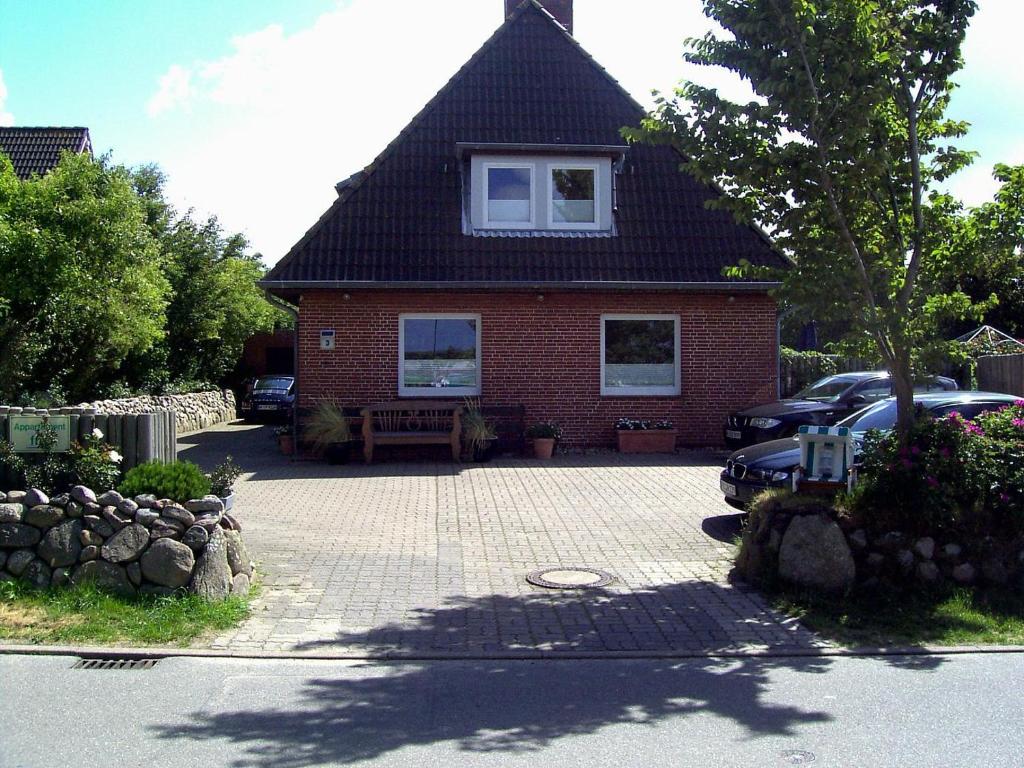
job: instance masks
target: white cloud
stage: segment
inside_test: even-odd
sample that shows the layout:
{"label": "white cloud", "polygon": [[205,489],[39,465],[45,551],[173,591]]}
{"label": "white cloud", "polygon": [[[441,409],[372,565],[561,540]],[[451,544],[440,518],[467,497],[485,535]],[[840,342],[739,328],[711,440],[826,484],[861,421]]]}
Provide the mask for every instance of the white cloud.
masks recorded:
{"label": "white cloud", "polygon": [[14,115],[4,109],[8,94],[8,90],[3,78],[3,70],[0,68],[0,126],[10,126],[14,125]]}
{"label": "white cloud", "polygon": [[164,113],[176,109],[188,109],[191,92],[191,71],[179,65],[172,65],[160,79],[158,91],[152,96],[147,104],[147,112],[152,118]]}

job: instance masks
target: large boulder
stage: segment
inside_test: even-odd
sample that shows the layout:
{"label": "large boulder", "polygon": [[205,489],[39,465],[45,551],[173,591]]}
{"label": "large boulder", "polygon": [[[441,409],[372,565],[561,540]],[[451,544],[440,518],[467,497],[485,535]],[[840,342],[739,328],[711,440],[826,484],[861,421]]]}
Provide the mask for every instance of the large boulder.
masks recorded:
{"label": "large boulder", "polygon": [[50,500],[46,493],[39,489],[35,488],[31,488],[27,492],[23,502],[25,506],[30,507],[40,505],[50,505]]}
{"label": "large boulder", "polygon": [[224,509],[223,503],[216,495],[208,495],[198,499],[193,499],[185,502],[184,508],[195,515],[206,513],[223,513]]}
{"label": "large boulder", "polygon": [[781,579],[793,584],[828,593],[840,593],[849,590],[854,584],[856,573],[854,560],[848,544],[839,526],[833,521],[822,515],[806,515],[793,517],[783,537],[779,553],[779,575]]}
{"label": "large boulder", "polygon": [[193,550],[199,552],[204,549],[209,539],[209,533],[206,528],[199,525],[192,525],[185,533],[182,537],[182,542]]}
{"label": "large boulder", "polygon": [[198,558],[189,587],[190,591],[208,600],[215,601],[223,600],[229,596],[232,582],[232,575],[227,555],[227,542],[223,532],[216,528],[212,533],[206,548]]}
{"label": "large boulder", "polygon": [[142,554],[150,540],[150,532],[143,526],[134,522],[118,532],[103,544],[101,552],[104,559],[113,563],[126,563],[138,559]]}
{"label": "large boulder", "polygon": [[82,485],[79,485],[72,488],[70,492],[72,499],[79,503],[84,505],[97,503],[97,496],[92,490]]}
{"label": "large boulder", "polygon": [[141,559],[142,576],[148,581],[163,587],[174,588],[183,587],[189,583],[195,563],[195,557],[192,550],[186,545],[169,538],[162,538],[153,542]]}
{"label": "large boulder", "polygon": [[9,549],[35,546],[40,540],[42,535],[38,528],[20,523],[0,523],[0,547]]}
{"label": "large boulder", "polygon": [[19,503],[4,503],[0,505],[0,523],[18,523],[22,522],[24,511],[24,505]]}
{"label": "large boulder", "polygon": [[7,571],[15,576],[22,576],[28,565],[35,559],[35,555],[33,551],[29,549],[24,549],[15,551],[9,555],[6,565]]}
{"label": "large boulder", "polygon": [[128,578],[125,569],[121,566],[101,560],[93,560],[84,563],[76,568],[71,578],[71,583],[76,586],[86,583],[95,583],[98,587],[123,596],[131,596],[135,594],[135,590]]}
{"label": "large boulder", "polygon": [[231,568],[232,575],[243,573],[247,576],[251,576],[252,572],[252,563],[249,554],[240,534],[238,531],[231,530],[223,532],[227,543],[227,556],[229,564]]}
{"label": "large boulder", "polygon": [[58,507],[46,504],[42,504],[27,508],[23,516],[23,522],[41,529],[49,529],[64,519],[65,515],[64,510]]}
{"label": "large boulder", "polygon": [[123,496],[116,490],[108,490],[96,498],[96,503],[102,506],[116,506],[123,500]]}
{"label": "large boulder", "polygon": [[35,558],[27,566],[22,575],[22,579],[38,589],[43,589],[51,585],[52,575],[52,570],[42,560]]}
{"label": "large boulder", "polygon": [[48,530],[38,549],[38,556],[52,568],[58,568],[72,565],[77,562],[82,548],[82,535],[89,532],[83,531],[81,522],[77,520],[68,520]]}

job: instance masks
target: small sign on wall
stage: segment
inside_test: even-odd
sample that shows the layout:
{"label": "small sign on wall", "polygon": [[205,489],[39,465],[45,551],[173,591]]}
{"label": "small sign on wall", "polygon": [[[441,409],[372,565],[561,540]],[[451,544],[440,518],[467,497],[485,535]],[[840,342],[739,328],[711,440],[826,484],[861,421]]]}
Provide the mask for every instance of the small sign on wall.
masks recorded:
{"label": "small sign on wall", "polygon": [[335,330],[331,329],[320,330],[320,346],[321,350],[335,350]]}
{"label": "small sign on wall", "polygon": [[[38,453],[43,451],[37,443],[37,432],[44,422],[44,418],[40,416],[28,415],[10,415],[8,419],[9,439],[16,453]],[[71,441],[70,416],[50,416],[47,420],[50,426],[54,429],[57,439],[52,452],[60,453],[69,452]]]}

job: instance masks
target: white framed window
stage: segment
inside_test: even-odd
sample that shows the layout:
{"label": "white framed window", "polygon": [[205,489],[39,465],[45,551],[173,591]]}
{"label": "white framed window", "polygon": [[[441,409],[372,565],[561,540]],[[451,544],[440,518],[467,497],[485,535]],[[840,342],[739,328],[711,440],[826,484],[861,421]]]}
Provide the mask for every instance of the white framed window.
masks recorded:
{"label": "white framed window", "polygon": [[671,396],[680,394],[680,323],[678,315],[658,314],[606,314],[601,316],[601,395],[616,396]]}
{"label": "white framed window", "polygon": [[399,314],[399,397],[454,397],[480,394],[481,319],[479,314],[444,313],[408,314]]}
{"label": "white framed window", "polygon": [[548,191],[547,196],[549,225],[554,229],[596,229],[600,227],[600,207],[598,173],[597,164],[568,164],[550,165],[548,175]]}
{"label": "white framed window", "polygon": [[532,164],[485,163],[483,167],[484,193],[484,221],[486,226],[504,228],[533,228],[535,224],[534,191],[534,168]]}

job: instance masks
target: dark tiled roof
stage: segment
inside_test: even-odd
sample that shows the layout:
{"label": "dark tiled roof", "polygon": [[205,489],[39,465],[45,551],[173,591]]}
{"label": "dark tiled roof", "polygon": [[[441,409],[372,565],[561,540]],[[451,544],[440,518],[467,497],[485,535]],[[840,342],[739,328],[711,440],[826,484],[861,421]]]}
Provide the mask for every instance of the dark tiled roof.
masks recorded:
{"label": "dark tiled roof", "polygon": [[756,230],[736,224],[729,212],[707,210],[703,204],[717,193],[679,170],[680,157],[671,147],[633,146],[628,150],[623,171],[618,177],[615,237],[479,237],[463,234],[462,180],[455,154],[457,142],[537,144],[621,145],[620,127],[638,124],[645,111],[537,5],[528,3],[518,9],[370,166],[338,187],[340,197],[268,275],[263,284],[286,293],[285,283],[372,281],[391,283],[690,283],[723,282],[722,269],[744,258],[755,264],[783,266],[783,260]]}
{"label": "dark tiled roof", "polygon": [[35,174],[43,175],[57,165],[62,149],[78,153],[85,152],[93,152],[88,129],[84,127],[0,127],[0,150],[9,157],[19,178],[26,179]]}

